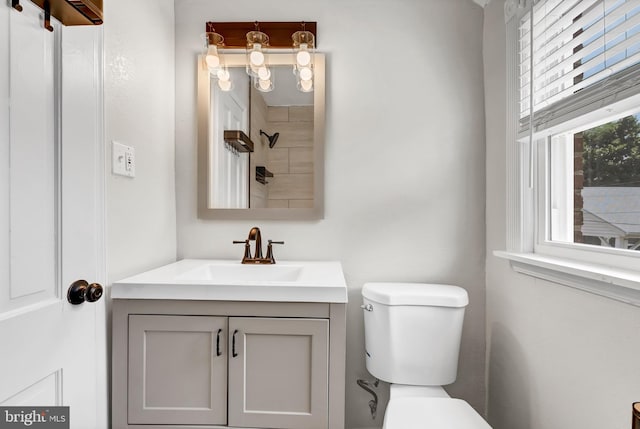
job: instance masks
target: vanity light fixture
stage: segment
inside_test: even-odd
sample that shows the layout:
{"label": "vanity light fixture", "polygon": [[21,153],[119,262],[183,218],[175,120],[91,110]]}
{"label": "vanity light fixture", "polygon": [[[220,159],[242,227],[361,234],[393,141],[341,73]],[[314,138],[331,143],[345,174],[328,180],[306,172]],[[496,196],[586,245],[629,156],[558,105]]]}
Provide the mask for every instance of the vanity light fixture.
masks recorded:
{"label": "vanity light fixture", "polygon": [[224,62],[219,50],[224,47],[224,37],[220,34],[216,32],[212,26],[207,25],[207,31],[205,35],[206,39],[206,52],[204,56],[204,62],[210,73],[213,77],[217,78],[219,88],[223,91],[230,91],[233,86],[230,78],[230,74]]}
{"label": "vanity light fixture", "polygon": [[294,72],[296,76],[298,90],[305,92],[313,92],[314,64],[314,52],[317,42],[317,22],[255,22],[206,22],[207,42],[207,50],[205,62],[213,77],[218,79],[218,86],[223,90],[231,90],[231,84],[228,70],[224,62],[221,50],[236,49],[245,49],[247,54],[246,71],[252,78],[252,83],[256,89],[262,92],[268,92],[274,90],[274,75],[269,66],[268,51],[275,50],[291,51],[292,47],[295,59]]}
{"label": "vanity light fixture", "polygon": [[294,53],[296,60],[293,71],[296,76],[297,84],[298,89],[303,92],[309,92],[313,91],[313,55],[315,39],[314,34],[306,30],[306,24],[302,22],[302,30],[294,32],[292,36]]}

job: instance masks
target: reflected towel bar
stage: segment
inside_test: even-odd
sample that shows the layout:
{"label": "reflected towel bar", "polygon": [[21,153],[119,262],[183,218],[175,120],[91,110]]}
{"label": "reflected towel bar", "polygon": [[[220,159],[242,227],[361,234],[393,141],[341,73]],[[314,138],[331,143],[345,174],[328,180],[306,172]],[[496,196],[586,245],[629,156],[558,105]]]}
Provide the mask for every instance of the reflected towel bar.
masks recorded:
{"label": "reflected towel bar", "polygon": [[256,166],[256,181],[264,185],[270,183],[265,179],[269,178],[274,177],[273,173],[266,169],[266,167],[262,166]]}

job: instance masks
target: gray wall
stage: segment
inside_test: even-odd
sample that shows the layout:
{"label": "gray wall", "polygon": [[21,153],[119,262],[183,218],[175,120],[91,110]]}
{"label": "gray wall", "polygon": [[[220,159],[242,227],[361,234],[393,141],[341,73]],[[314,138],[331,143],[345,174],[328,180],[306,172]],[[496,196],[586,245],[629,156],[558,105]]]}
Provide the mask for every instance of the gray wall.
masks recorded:
{"label": "gray wall", "polygon": [[569,428],[594,429],[626,429],[630,427],[631,403],[640,400],[640,372],[638,364],[640,355],[640,308],[566,287],[514,273],[507,262],[492,256],[492,250],[504,250],[506,246],[505,235],[505,115],[505,32],[502,0],[494,0],[485,8],[484,49],[487,132],[487,282],[488,414],[490,424],[496,429],[546,429]]}
{"label": "gray wall", "polygon": [[[242,258],[242,248],[231,244],[231,240],[243,239],[254,224],[260,226],[265,238],[286,240],[286,245],[277,248],[277,259],[318,259],[341,260],[349,287],[347,355],[347,427],[370,425],[367,394],[356,386],[355,379],[368,376],[363,359],[363,332],[360,290],[366,281],[388,281],[441,282],[461,285],[469,291],[471,301],[466,317],[458,381],[448,389],[452,395],[466,399],[482,413],[485,403],[485,300],[484,296],[485,262],[485,162],[482,51],[482,9],[468,0],[352,0],[348,1],[274,0],[270,2],[205,0],[176,0],[176,179],[178,258]],[[201,50],[205,21],[318,21],[319,50],[327,54],[327,127],[326,140],[325,219],[313,222],[241,221],[206,221],[196,218],[196,56]],[[382,424],[382,408],[374,425]]]}
{"label": "gray wall", "polygon": [[[107,256],[108,278],[111,282],[136,273],[174,261],[176,253],[174,110],[174,0],[111,0],[105,3],[104,45],[105,53],[105,139],[107,182]],[[136,149],[136,178],[111,175],[111,143],[112,139]]]}

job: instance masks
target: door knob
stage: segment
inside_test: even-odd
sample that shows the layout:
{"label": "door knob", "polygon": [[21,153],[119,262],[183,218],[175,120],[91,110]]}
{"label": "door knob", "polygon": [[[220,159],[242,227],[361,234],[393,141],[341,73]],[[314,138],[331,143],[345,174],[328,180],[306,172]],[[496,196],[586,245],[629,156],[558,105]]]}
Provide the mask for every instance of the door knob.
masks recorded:
{"label": "door knob", "polygon": [[68,289],[67,298],[68,302],[74,305],[79,305],[86,301],[90,302],[94,302],[100,299],[103,293],[103,289],[101,285],[97,283],[93,283],[89,284],[86,280],[78,280],[72,283]]}

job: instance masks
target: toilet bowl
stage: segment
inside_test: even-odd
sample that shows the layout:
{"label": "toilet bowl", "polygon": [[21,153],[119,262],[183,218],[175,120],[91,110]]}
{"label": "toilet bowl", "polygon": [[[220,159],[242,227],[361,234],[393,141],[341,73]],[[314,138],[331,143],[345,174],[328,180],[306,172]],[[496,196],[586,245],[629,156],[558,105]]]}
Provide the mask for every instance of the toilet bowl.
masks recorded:
{"label": "toilet bowl", "polygon": [[367,370],[379,379],[391,383],[390,398],[384,417],[384,429],[491,429],[481,416],[465,401],[449,397],[442,386],[454,382],[457,375],[457,366],[465,307],[468,303],[468,296],[465,290],[457,286],[414,283],[366,283],[362,289],[365,330],[365,355]]}
{"label": "toilet bowl", "polygon": [[463,400],[451,398],[429,398],[408,397],[389,400],[384,419],[383,429],[492,429],[469,404]]}

